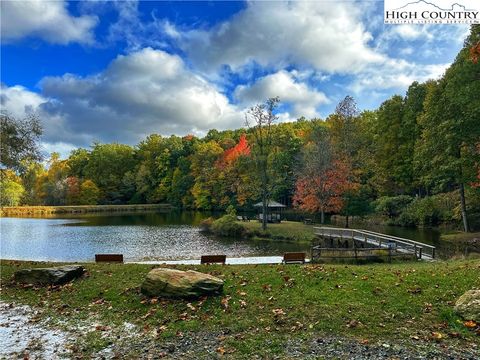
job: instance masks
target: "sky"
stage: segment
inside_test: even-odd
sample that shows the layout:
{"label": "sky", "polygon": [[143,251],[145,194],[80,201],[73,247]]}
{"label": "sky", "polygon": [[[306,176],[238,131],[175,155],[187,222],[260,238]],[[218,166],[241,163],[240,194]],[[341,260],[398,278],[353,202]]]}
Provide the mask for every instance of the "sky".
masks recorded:
{"label": "sky", "polygon": [[300,117],[324,119],[346,95],[354,96],[360,110],[374,109],[394,94],[403,95],[412,82],[439,78],[454,59],[469,31],[469,25],[384,25],[383,20],[383,1],[330,0],[301,2],[173,1],[1,1],[1,109],[20,119],[33,112],[38,115],[43,125],[42,147],[45,152],[58,151],[64,156],[77,147],[89,147],[95,142],[117,142],[135,145],[151,133],[204,136],[210,129],[232,129],[244,126],[245,112],[253,105],[278,95],[282,103],[277,114],[280,121],[294,121]]}

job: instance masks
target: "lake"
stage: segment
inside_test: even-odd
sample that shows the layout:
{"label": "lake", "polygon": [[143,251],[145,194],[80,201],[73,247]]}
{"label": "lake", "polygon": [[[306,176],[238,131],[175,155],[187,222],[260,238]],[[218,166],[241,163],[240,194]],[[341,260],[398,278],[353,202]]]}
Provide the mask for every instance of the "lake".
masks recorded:
{"label": "lake", "polygon": [[[69,215],[51,218],[18,218],[8,217],[0,219],[1,233],[0,257],[4,259],[47,261],[93,261],[95,253],[123,253],[126,261],[136,261],[196,259],[205,254],[225,254],[230,257],[278,256],[287,251],[309,251],[309,245],[274,241],[259,241],[229,238],[219,238],[201,233],[197,225],[204,219],[212,214],[202,212],[173,211],[124,214],[91,214],[75,216]],[[423,229],[391,227],[374,227],[370,229],[439,246],[440,231],[432,229]]]}
{"label": "lake", "polygon": [[181,259],[194,259],[206,254],[225,254],[230,257],[282,255],[285,251],[307,251],[309,246],[285,242],[255,241],[240,239],[224,239],[201,233],[198,228],[199,222],[211,214],[199,212],[174,212],[164,213],[102,214],[91,214],[79,216],[66,216],[51,218],[18,218],[8,217],[0,219],[1,233],[0,258],[6,259],[49,261],[93,261],[95,253],[123,253],[126,261],[170,260]]}

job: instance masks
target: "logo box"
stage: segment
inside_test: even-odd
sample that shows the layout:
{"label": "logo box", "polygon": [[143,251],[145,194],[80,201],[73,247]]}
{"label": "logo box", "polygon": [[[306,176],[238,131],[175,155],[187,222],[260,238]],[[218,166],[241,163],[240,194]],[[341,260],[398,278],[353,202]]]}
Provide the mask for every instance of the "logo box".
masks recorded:
{"label": "logo box", "polygon": [[385,24],[480,24],[480,0],[384,0],[384,20]]}

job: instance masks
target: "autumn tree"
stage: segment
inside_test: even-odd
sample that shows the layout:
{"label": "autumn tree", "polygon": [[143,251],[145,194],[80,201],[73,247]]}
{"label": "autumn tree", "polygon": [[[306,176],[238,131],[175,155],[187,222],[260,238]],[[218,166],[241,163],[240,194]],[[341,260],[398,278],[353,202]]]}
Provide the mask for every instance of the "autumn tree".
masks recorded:
{"label": "autumn tree", "polygon": [[301,161],[301,165],[298,170],[298,177],[293,200],[296,207],[309,212],[320,212],[321,216],[321,223],[324,224],[326,212],[339,212],[342,208],[344,202],[342,196],[346,190],[351,189],[352,185],[349,179],[350,168],[348,164],[335,157],[327,133],[323,133],[315,142],[308,143],[302,151]]}
{"label": "autumn tree", "polygon": [[101,192],[100,190],[93,181],[89,180],[85,180],[80,186],[79,203],[81,205],[94,205],[98,204],[98,202],[101,196]]}
{"label": "autumn tree", "polygon": [[264,104],[258,104],[252,107],[245,115],[245,124],[249,129],[254,141],[252,145],[252,157],[254,162],[256,174],[259,180],[260,192],[259,190],[262,203],[262,229],[266,230],[267,226],[268,208],[268,202],[272,193],[272,170],[271,163],[269,158],[274,150],[273,145],[273,133],[272,128],[277,118],[274,112],[280,101],[278,97],[268,99]]}

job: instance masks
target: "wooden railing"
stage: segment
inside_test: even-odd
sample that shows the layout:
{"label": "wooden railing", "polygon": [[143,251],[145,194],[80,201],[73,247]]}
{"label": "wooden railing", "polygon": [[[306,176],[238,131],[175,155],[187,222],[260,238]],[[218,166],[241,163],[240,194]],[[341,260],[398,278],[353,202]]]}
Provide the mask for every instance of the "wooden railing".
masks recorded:
{"label": "wooden railing", "polygon": [[356,240],[371,245],[379,247],[396,249],[398,252],[413,253],[419,259],[435,259],[435,246],[426,244],[412,240],[374,232],[365,230],[328,227],[314,227],[316,236],[317,235],[325,237]]}

